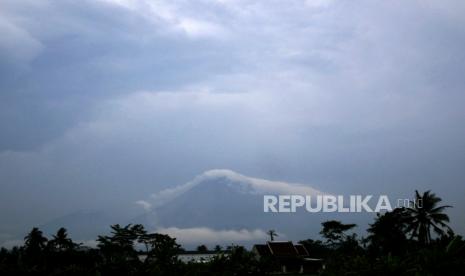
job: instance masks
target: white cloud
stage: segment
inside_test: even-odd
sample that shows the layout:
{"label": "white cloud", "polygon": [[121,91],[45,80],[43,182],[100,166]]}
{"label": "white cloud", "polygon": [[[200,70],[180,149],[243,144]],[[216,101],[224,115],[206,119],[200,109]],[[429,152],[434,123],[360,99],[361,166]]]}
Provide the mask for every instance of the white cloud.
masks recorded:
{"label": "white cloud", "polygon": [[[152,195],[151,198],[155,207],[161,206],[172,200],[193,188],[203,183],[213,179],[223,178],[224,177],[234,182],[229,185],[236,185],[245,188],[248,192],[248,188],[252,188],[251,192],[259,194],[270,194],[303,195],[316,195],[324,193],[308,185],[278,181],[273,181],[250,177],[237,173],[231,170],[223,169],[216,169],[207,171],[188,182],[182,185],[166,189]],[[221,182],[217,185],[223,185]],[[143,199],[139,201],[146,202]]]}
{"label": "white cloud", "polygon": [[73,241],[75,242],[82,245],[83,246],[89,247],[92,248],[97,248],[98,243],[99,245],[98,241],[94,240],[75,240],[77,241]]}
{"label": "white cloud", "polygon": [[137,205],[141,206],[144,210],[149,211],[151,210],[152,206],[152,204],[144,200],[139,200],[135,202]]}
{"label": "white cloud", "polygon": [[184,228],[169,227],[171,228],[161,228],[156,230],[156,232],[169,235],[176,238],[179,243],[188,245],[209,244],[225,244],[238,243],[252,241],[264,241],[267,239],[267,235],[265,231],[259,229],[251,230],[244,229],[238,230],[216,230],[206,227]]}
{"label": "white cloud", "polygon": [[221,27],[217,25],[210,22],[189,18],[179,18],[176,25],[185,32],[189,36],[194,37],[198,37],[207,36],[205,37],[214,36],[218,36],[222,35],[223,31]]}
{"label": "white cloud", "polygon": [[230,179],[235,181],[249,184],[257,193],[264,194],[272,193],[279,194],[309,195],[315,196],[313,195],[323,194],[322,192],[307,185],[295,183],[291,183],[278,181],[273,181],[245,176],[230,170],[219,169],[221,170],[210,170],[202,174],[209,178],[222,177],[226,177]]}

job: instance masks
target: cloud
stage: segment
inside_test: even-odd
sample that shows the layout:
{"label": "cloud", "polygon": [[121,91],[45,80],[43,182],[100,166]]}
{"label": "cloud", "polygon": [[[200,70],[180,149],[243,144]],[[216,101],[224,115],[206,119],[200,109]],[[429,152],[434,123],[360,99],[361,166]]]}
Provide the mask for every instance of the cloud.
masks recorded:
{"label": "cloud", "polygon": [[306,5],[310,7],[317,8],[323,7],[325,8],[331,5],[334,1],[332,0],[306,0],[305,3]]}
{"label": "cloud", "polygon": [[82,245],[83,246],[89,247],[92,248],[97,248],[98,244],[99,244],[98,241],[94,240],[76,240],[75,242]]}
{"label": "cloud", "polygon": [[[249,177],[227,169],[213,169],[205,172],[185,184],[163,190],[152,195],[151,198],[155,207],[161,206],[181,195],[187,192],[198,185],[202,185],[202,183],[221,178],[226,178],[234,182],[231,184],[246,191],[259,194],[311,195],[324,194],[320,191],[307,185],[294,183],[281,182]],[[148,203],[143,205],[144,209],[149,203],[141,199],[140,202]],[[223,185],[219,183],[218,185]]]}
{"label": "cloud", "polygon": [[224,36],[226,31],[218,22],[211,21],[201,18],[196,18],[192,15],[186,14],[185,10],[179,5],[165,1],[138,1],[112,0],[103,0],[101,1],[122,7],[130,11],[143,18],[148,22],[152,23],[156,26],[165,25],[168,31],[180,32],[190,38],[220,38]]}
{"label": "cloud", "polygon": [[192,37],[215,36],[220,36],[224,32],[221,27],[212,23],[189,18],[182,18],[184,19],[179,19],[178,23],[175,24],[181,29],[188,35]]}
{"label": "cloud", "polygon": [[235,172],[230,170],[210,170],[202,174],[208,178],[212,178],[225,177],[235,181],[249,184],[257,193],[264,194],[274,193],[277,194],[285,194],[306,195],[310,195],[314,196],[323,193],[307,185],[302,184],[273,181],[263,179],[248,177]]}
{"label": "cloud", "polygon": [[151,210],[152,206],[152,204],[144,200],[139,200],[135,202],[136,204],[141,206],[144,210],[149,211]]}
{"label": "cloud", "polygon": [[259,229],[251,230],[242,229],[240,230],[216,230],[204,227],[186,228],[181,228],[171,227],[169,228],[159,228],[156,232],[169,235],[176,238],[179,243],[187,245],[210,244],[208,245],[219,244],[225,244],[238,243],[252,241],[263,241],[267,239],[267,235],[264,231]]}
{"label": "cloud", "polygon": [[42,43],[34,37],[33,37],[31,33],[17,25],[7,18],[0,15],[0,59],[1,61],[0,66],[3,62],[7,61],[11,62],[14,66],[27,67],[32,60],[38,56],[44,47]]}

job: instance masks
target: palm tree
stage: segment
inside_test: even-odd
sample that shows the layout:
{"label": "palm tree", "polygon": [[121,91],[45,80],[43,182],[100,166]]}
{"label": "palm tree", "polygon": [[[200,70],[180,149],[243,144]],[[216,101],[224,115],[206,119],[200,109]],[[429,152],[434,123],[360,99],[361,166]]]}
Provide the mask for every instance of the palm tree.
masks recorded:
{"label": "palm tree", "polygon": [[43,264],[44,260],[44,252],[46,248],[47,238],[43,236],[43,233],[35,226],[24,239],[25,242],[24,247],[24,255],[25,263],[29,265],[34,266],[38,265],[39,266]]}
{"label": "palm tree", "polygon": [[411,233],[411,238],[417,238],[420,244],[429,244],[431,240],[431,228],[437,234],[441,236],[445,234],[447,231],[451,231],[450,227],[445,223],[449,222],[449,218],[447,214],[443,213],[445,209],[451,207],[447,205],[437,206],[442,200],[429,190],[420,195],[419,191],[415,191],[415,202],[413,202],[413,207],[407,208],[407,211],[410,216],[410,225],[407,231]]}
{"label": "palm tree", "polygon": [[45,247],[47,240],[47,238],[43,236],[43,233],[36,227],[34,227],[28,235],[24,238],[25,242],[25,247],[27,251],[34,252],[36,253],[42,251]]}
{"label": "palm tree", "polygon": [[56,235],[53,235],[53,239],[49,241],[49,243],[54,250],[61,251],[70,250],[76,247],[77,246],[69,237],[68,239],[68,234],[66,229],[62,227],[57,231]]}
{"label": "palm tree", "polygon": [[274,237],[277,237],[278,235],[275,230],[270,230],[266,233],[270,236],[270,241],[274,241]]}
{"label": "palm tree", "polygon": [[136,242],[141,242],[145,244],[145,240],[140,238],[147,233],[142,225],[138,224],[129,224],[123,227],[119,224],[115,224],[110,226],[112,230],[111,232],[111,236],[105,236],[99,235],[97,239],[98,243],[97,247],[98,246],[108,260],[113,261],[117,260],[122,261],[132,260],[137,258],[137,252],[134,246]]}

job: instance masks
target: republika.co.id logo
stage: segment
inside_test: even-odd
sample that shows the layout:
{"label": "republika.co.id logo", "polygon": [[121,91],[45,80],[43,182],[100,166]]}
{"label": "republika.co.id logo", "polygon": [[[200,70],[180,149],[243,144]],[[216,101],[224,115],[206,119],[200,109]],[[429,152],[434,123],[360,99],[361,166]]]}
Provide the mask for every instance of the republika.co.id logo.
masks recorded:
{"label": "republika.co.id logo", "polygon": [[311,213],[322,212],[337,212],[346,213],[353,212],[357,213],[364,212],[375,212],[392,211],[394,205],[396,208],[403,207],[409,208],[412,207],[422,208],[422,203],[421,199],[417,200],[403,199],[398,199],[393,205],[387,195],[380,195],[377,199],[372,195],[352,195],[348,196],[338,195],[317,195],[313,196],[293,195],[264,195],[263,201],[264,205],[264,212],[281,213],[291,213],[296,212],[301,209]]}

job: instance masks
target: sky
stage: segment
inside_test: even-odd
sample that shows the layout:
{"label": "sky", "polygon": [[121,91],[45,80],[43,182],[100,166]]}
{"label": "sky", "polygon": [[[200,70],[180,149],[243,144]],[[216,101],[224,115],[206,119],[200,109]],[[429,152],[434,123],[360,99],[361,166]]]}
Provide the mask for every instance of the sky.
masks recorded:
{"label": "sky", "polygon": [[388,194],[395,198],[413,196],[414,190],[431,190],[453,207],[449,212],[454,230],[465,234],[465,127],[465,77],[465,1],[316,1],[232,0],[166,1],[93,0],[73,1],[0,0],[0,240],[6,240],[17,232],[79,210],[108,210],[131,217],[143,209],[136,202],[151,194],[186,183],[205,171],[223,168],[261,179],[305,184],[330,193],[359,194]]}

